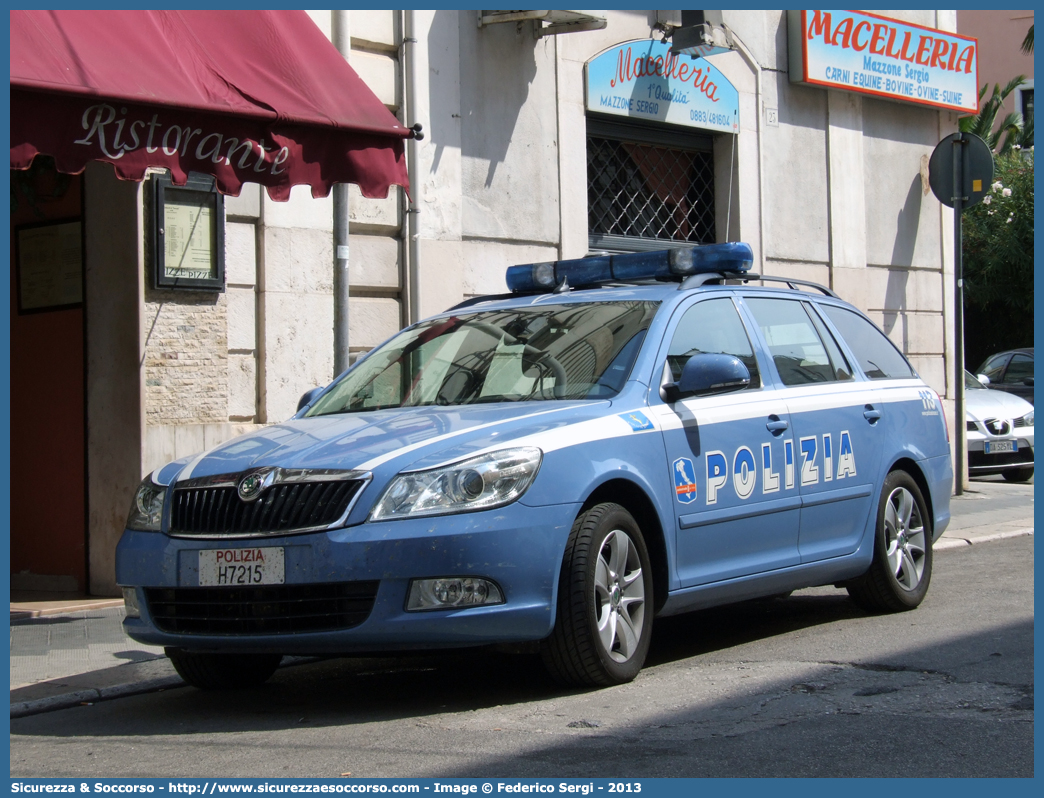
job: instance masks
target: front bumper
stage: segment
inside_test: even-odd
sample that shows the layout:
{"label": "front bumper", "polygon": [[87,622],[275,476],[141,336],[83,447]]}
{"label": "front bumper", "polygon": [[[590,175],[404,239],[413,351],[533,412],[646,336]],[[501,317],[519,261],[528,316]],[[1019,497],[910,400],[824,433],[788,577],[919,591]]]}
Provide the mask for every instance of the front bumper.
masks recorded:
{"label": "front bumper", "polygon": [[[181,539],[154,532],[124,531],[116,556],[117,583],[136,590],[141,618],[128,618],[123,625],[129,636],[142,643],[195,650],[319,654],[449,647],[543,639],[553,628],[558,577],[567,537],[580,505],[527,506],[517,502],[504,508],[478,513],[363,524],[338,530],[288,536],[230,540]],[[163,592],[145,588],[197,588],[200,549],[272,547],[284,547],[286,586],[377,582],[372,608],[362,622],[350,628],[302,632],[211,634],[163,631],[150,611],[149,596],[155,601]],[[410,580],[419,577],[477,576],[495,581],[504,594],[504,604],[408,613],[404,611]]]}
{"label": "front bumper", "polygon": [[[1002,473],[1007,470],[1034,467],[1034,438],[1023,434],[1012,436],[988,436],[982,433],[967,430],[967,447],[969,467],[969,474],[977,476],[983,476]],[[990,441],[1012,440],[1016,440],[1017,449],[1013,452],[995,453],[985,454],[985,442]]]}

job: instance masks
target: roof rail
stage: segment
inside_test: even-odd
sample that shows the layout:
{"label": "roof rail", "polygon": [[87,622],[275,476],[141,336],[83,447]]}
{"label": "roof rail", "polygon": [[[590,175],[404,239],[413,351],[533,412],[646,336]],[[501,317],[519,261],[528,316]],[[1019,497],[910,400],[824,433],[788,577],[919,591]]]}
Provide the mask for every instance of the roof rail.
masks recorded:
{"label": "roof rail", "polygon": [[679,290],[689,290],[713,283],[722,283],[727,280],[736,280],[744,282],[756,281],[767,282],[782,282],[792,289],[797,290],[797,285],[815,289],[830,297],[839,298],[837,294],[827,287],[811,281],[746,272],[723,272],[696,274],[685,279],[679,286]]}
{"label": "roof rail", "polygon": [[761,279],[757,273],[730,271],[715,272],[698,274],[687,277],[679,286],[679,290],[687,290],[697,288],[710,283],[718,283],[727,280],[748,280]]}
{"label": "roof rail", "polygon": [[[769,282],[780,282],[795,290],[800,286],[816,289],[825,295],[835,298],[841,298],[828,287],[814,282],[791,278],[736,271],[718,271],[694,274],[687,277],[679,285],[678,290],[690,290],[709,284],[719,284],[729,280],[748,282],[754,281]],[[543,293],[539,291],[523,291],[492,295],[482,295],[469,298],[448,309],[451,311],[465,308],[481,302],[510,299],[528,295],[537,295]],[[589,287],[594,288],[608,288],[632,285],[664,285],[666,281],[651,279],[638,279],[636,280],[620,280]]]}
{"label": "roof rail", "polygon": [[796,290],[794,286],[804,286],[818,290],[825,295],[835,298],[840,298],[836,293],[829,288],[820,284],[811,281],[775,276],[762,275],[758,278],[762,281],[781,282],[787,284],[788,287]]}

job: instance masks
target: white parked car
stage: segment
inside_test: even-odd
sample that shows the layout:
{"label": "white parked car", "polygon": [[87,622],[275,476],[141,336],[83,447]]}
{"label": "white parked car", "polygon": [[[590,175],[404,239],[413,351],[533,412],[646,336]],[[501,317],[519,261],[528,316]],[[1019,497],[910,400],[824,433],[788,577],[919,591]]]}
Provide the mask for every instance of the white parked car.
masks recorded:
{"label": "white parked car", "polygon": [[1034,475],[1034,407],[1024,399],[1011,393],[987,389],[975,376],[965,371],[965,403],[969,472],[972,477],[1002,473],[1005,480],[1011,482],[1025,482]]}

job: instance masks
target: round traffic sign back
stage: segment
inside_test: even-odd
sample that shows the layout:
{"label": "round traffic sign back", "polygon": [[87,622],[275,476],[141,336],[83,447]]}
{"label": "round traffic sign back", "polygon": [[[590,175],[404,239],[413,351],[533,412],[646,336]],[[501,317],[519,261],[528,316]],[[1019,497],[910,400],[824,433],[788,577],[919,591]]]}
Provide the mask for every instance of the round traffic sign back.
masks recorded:
{"label": "round traffic sign back", "polygon": [[977,205],[989,190],[993,179],[994,167],[993,155],[988,146],[981,138],[973,134],[957,132],[943,139],[936,147],[929,160],[929,183],[934,194],[944,205],[953,208],[955,199],[960,199],[962,209]]}

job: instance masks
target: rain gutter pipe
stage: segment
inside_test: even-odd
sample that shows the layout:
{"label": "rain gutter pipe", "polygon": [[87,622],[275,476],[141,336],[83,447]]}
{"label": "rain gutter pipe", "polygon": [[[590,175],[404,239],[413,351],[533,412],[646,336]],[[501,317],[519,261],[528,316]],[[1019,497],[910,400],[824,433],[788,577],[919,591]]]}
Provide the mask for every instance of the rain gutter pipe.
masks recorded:
{"label": "rain gutter pipe", "polygon": [[[349,367],[349,297],[350,293],[349,266],[349,185],[344,183],[337,183],[332,187],[333,219],[333,277],[334,311],[333,315],[334,377],[342,373]],[[337,50],[348,60],[350,55],[350,12],[346,10],[334,10],[332,20],[332,41]]]}

